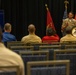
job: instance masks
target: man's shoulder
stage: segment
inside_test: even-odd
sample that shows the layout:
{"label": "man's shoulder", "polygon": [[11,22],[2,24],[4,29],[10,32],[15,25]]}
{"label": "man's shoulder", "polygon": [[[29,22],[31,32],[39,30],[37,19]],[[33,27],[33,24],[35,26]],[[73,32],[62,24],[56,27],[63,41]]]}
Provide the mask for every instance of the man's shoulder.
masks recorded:
{"label": "man's shoulder", "polygon": [[29,35],[25,35],[27,36],[23,36],[21,40],[22,41],[27,40],[29,37]]}
{"label": "man's shoulder", "polygon": [[24,36],[23,35],[22,40],[24,38],[28,38],[30,36],[28,35]]}
{"label": "man's shoulder", "polygon": [[28,39],[27,38],[35,37],[36,38],[41,38],[37,35],[27,35],[22,38]]}
{"label": "man's shoulder", "polygon": [[68,21],[68,18],[67,18],[62,21]]}
{"label": "man's shoulder", "polygon": [[0,43],[0,47],[1,53],[3,53],[10,56],[21,57],[16,53],[12,51],[12,50],[5,47],[4,44]]}
{"label": "man's shoulder", "polygon": [[76,21],[74,18],[73,21]]}
{"label": "man's shoulder", "polygon": [[35,37],[41,39],[38,35],[35,35]]}
{"label": "man's shoulder", "polygon": [[15,35],[11,34],[9,34],[10,36],[15,37]]}
{"label": "man's shoulder", "polygon": [[3,48],[4,51],[0,52],[3,53],[3,57],[7,59],[5,60],[9,63],[10,60],[11,64],[16,65],[17,65],[21,66],[22,60],[21,56],[11,50],[7,48]]}
{"label": "man's shoulder", "polygon": [[75,37],[71,35],[70,36],[66,35],[59,40],[61,40],[65,41],[63,40],[70,40],[68,41],[75,40],[76,40],[76,37]]}
{"label": "man's shoulder", "polygon": [[7,48],[4,49],[8,52],[8,55],[16,58],[21,59],[21,58],[18,54]]}
{"label": "man's shoulder", "polygon": [[3,34],[4,36],[15,37],[13,34],[4,32]]}
{"label": "man's shoulder", "polygon": [[68,35],[63,36],[60,40],[64,40],[68,37],[67,36]]}
{"label": "man's shoulder", "polygon": [[[62,21],[68,21],[70,19],[68,18],[67,18]],[[76,21],[73,17],[72,19],[74,21]]]}
{"label": "man's shoulder", "polygon": [[9,39],[13,41],[17,40],[16,39],[15,35],[11,34],[9,34]]}

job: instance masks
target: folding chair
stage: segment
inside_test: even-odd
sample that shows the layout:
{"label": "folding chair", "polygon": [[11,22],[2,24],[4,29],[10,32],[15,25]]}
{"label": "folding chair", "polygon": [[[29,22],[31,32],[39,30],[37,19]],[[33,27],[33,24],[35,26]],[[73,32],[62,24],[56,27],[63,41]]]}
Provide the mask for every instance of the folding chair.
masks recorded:
{"label": "folding chair", "polygon": [[[36,62],[27,62],[27,75],[46,75],[47,74],[47,75],[70,75],[69,67],[70,67],[70,61],[69,60],[56,60],[55,62],[53,59],[52,61],[36,61]],[[58,65],[65,65],[65,67],[64,66],[60,66],[58,67]],[[49,67],[49,65],[54,65],[54,66],[51,66]],[[40,67],[40,66],[45,66],[45,67]],[[57,66],[56,65],[57,65]],[[38,67],[39,66],[39,67]]]}
{"label": "folding chair", "polygon": [[44,50],[55,49],[61,49],[61,45],[51,45],[49,46],[39,46],[39,50]]}
{"label": "folding chair", "polygon": [[20,51],[19,53],[21,56],[24,62],[25,66],[25,73],[27,73],[27,70],[26,65],[28,61],[42,61],[43,59],[43,61],[47,60],[45,61],[49,60],[49,51]]}
{"label": "folding chair", "polygon": [[70,75],[76,75],[76,50],[54,50],[54,60],[70,60]]}
{"label": "folding chair", "polygon": [[15,66],[0,66],[0,75],[20,75],[19,72],[19,66],[17,65]]}
{"label": "folding chair", "polygon": [[26,44],[20,41],[9,41],[11,42],[7,42],[7,48],[10,48],[12,46],[26,46]]}

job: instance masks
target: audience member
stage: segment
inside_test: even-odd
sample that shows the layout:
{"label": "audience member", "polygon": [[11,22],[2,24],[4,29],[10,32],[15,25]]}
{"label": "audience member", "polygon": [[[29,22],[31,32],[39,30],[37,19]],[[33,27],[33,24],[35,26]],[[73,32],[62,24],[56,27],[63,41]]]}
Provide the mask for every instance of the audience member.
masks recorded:
{"label": "audience member", "polygon": [[[2,40],[2,32],[0,27],[0,65],[3,66],[14,66],[19,65],[19,75],[25,75],[24,72],[24,65],[21,57],[17,54],[11,50],[10,50],[3,45]],[[3,70],[4,72],[5,69],[0,69],[1,70]],[[12,71],[12,69],[9,70]],[[6,69],[6,70],[7,70],[8,69]]]}
{"label": "audience member", "polygon": [[35,30],[36,30],[34,25],[32,24],[31,23],[28,27],[28,29],[29,35],[25,36],[21,39],[21,41],[27,44],[28,43],[41,43],[42,42],[40,37],[35,34]]}
{"label": "audience member", "polygon": [[76,20],[74,19],[73,18],[73,14],[74,13],[70,12],[69,11],[68,18],[64,19],[62,25],[61,29],[63,36],[66,35],[66,27],[71,25],[71,26],[75,27],[73,26],[76,26]]}
{"label": "audience member", "polygon": [[74,27],[70,26],[67,26],[66,29],[66,35],[60,39],[61,44],[62,42],[71,41],[76,41],[76,36],[75,38],[72,34],[72,28]]}
{"label": "audience member", "polygon": [[51,28],[47,28],[46,31],[46,37],[45,35],[42,39],[42,42],[49,43],[54,42],[58,42],[59,41],[59,37],[56,33],[56,31]]}
{"label": "audience member", "polygon": [[11,24],[10,23],[6,23],[4,26],[4,30],[3,37],[2,41],[4,42],[15,41],[16,41],[16,37],[14,35],[10,34],[10,33],[12,29]]}

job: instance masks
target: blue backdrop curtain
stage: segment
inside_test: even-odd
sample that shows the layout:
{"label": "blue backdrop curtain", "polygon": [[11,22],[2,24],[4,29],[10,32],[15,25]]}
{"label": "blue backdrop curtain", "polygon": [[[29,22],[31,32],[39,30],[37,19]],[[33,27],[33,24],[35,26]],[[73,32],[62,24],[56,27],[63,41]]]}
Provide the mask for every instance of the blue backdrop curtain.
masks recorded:
{"label": "blue backdrop curtain", "polygon": [[[65,9],[64,8],[64,0],[0,0],[0,9],[3,10],[4,10],[5,14],[5,23],[8,22],[12,24],[12,34],[14,34],[16,36],[17,40],[21,40],[21,39],[23,36],[28,34],[28,32],[27,28],[30,23],[33,23],[36,27],[36,34],[42,38],[46,33],[46,11],[45,4],[47,3],[53,19],[54,23],[57,33],[60,37],[62,36],[61,33],[61,27],[63,15]],[[68,0],[69,2],[68,8],[68,12],[72,10],[75,14],[76,12],[76,0]]]}

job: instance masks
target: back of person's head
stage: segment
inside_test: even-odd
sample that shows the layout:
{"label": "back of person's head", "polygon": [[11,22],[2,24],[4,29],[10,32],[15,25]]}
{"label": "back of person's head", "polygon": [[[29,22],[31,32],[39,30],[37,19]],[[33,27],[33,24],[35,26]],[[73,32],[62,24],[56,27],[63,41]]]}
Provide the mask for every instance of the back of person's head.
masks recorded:
{"label": "back of person's head", "polygon": [[47,28],[46,31],[46,35],[51,36],[56,34],[56,31],[55,30],[51,28]]}
{"label": "back of person's head", "polygon": [[72,34],[72,31],[73,27],[71,26],[67,26],[66,29],[66,33],[68,34]]}
{"label": "back of person's head", "polygon": [[4,31],[11,32],[11,24],[10,23],[6,23],[4,26]]}
{"label": "back of person's head", "polygon": [[0,26],[0,42],[2,42],[3,35],[2,34],[2,30]]}
{"label": "back of person's head", "polygon": [[35,33],[35,26],[32,24],[31,23],[28,27],[29,34],[30,33]]}

